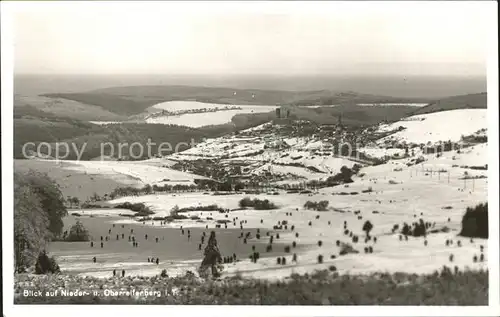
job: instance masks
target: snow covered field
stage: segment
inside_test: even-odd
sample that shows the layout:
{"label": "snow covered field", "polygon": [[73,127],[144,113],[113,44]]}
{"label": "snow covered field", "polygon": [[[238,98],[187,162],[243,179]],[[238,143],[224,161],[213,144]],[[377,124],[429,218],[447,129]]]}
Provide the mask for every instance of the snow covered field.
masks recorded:
{"label": "snow covered field", "polygon": [[462,135],[464,136],[469,135],[487,126],[487,109],[460,109],[413,116],[397,122],[380,126],[378,131],[389,131],[398,129],[400,127],[404,127],[405,129],[389,136],[378,141],[380,145],[387,140],[393,140],[404,141],[408,143],[422,143],[442,141],[459,141]]}
{"label": "snow covered field", "polygon": [[[298,263],[291,262],[291,255],[287,256],[287,266],[277,266],[275,258],[260,259],[256,265],[248,260],[226,265],[225,274],[241,274],[261,278],[278,278],[287,276],[291,273],[305,273],[334,264],[340,272],[367,273],[378,271],[421,273],[428,273],[447,265],[472,268],[487,267],[487,261],[474,263],[472,258],[481,254],[480,245],[484,246],[487,255],[487,241],[479,239],[465,239],[457,236],[465,208],[487,201],[487,179],[461,180],[465,169],[451,166],[449,159],[444,156],[438,159],[428,156],[428,160],[422,165],[408,167],[399,161],[391,161],[387,164],[363,168],[365,175],[349,185],[322,189],[314,194],[248,195],[215,196],[198,193],[133,197],[120,198],[112,202],[143,202],[149,206],[160,216],[167,216],[175,205],[181,207],[216,204],[224,208],[237,209],[240,198],[249,197],[270,200],[279,206],[278,210],[265,211],[249,210],[230,211],[229,220],[237,217],[236,228],[230,222],[227,227],[239,229],[240,221],[246,221],[243,228],[261,228],[280,234],[279,242],[291,244],[294,240],[300,246],[308,246],[297,251]],[[434,224],[433,229],[449,228],[449,232],[432,233],[427,236],[400,241],[399,234],[391,234],[391,228],[396,224],[402,226],[403,222],[412,223],[421,218]],[[165,228],[203,228],[208,224],[211,229],[217,220],[227,219],[224,214],[205,211],[186,212],[186,216],[196,215],[203,219],[210,215],[214,220],[201,223],[191,220],[183,220],[164,225]],[[460,161],[479,164],[477,154],[484,150],[486,146],[478,145],[468,152],[456,155]],[[329,210],[321,212],[303,209],[303,204],[307,201],[329,200]],[[339,248],[336,244],[337,240],[351,244],[360,253],[339,256]],[[364,242],[363,224],[368,219],[374,226],[371,235],[377,238],[377,242]],[[199,262],[188,262],[183,266],[176,264],[172,269],[176,272],[195,269]],[[347,228],[360,237],[360,242],[354,243],[343,232],[343,222],[347,221]],[[284,220],[288,221],[288,229],[272,230],[273,226]],[[135,268],[143,274],[153,274],[156,269]],[[472,175],[486,175],[485,171],[467,170]],[[365,246],[372,246],[374,251],[370,255],[364,252]],[[324,264],[317,264],[317,258],[320,254],[324,256]],[[446,239],[453,239],[453,245],[445,246]],[[258,241],[254,238],[248,242],[249,253],[253,241]],[[448,172],[436,172],[445,165]],[[356,192],[356,195],[346,195],[341,192]],[[372,192],[362,193],[370,187]],[[119,223],[133,222],[125,219]],[[317,245],[319,240],[323,241],[321,247]],[[449,258],[452,253],[454,258],[452,263]],[[239,239],[234,243],[243,243]],[[291,232],[291,225],[296,227]],[[154,226],[160,226],[157,221]],[[264,249],[256,251],[263,253]],[[335,255],[335,260],[329,257]]]}
{"label": "snow covered field", "polygon": [[244,109],[238,110],[228,110],[216,112],[216,115],[210,112],[202,113],[184,114],[176,116],[169,116],[150,118],[146,120],[147,123],[156,124],[169,124],[193,127],[194,128],[211,125],[216,125],[230,123],[233,117],[238,114],[257,113],[263,113],[273,111],[276,107],[258,106],[239,106]]}
{"label": "snow covered field", "polygon": [[[255,113],[263,113],[273,111],[277,106],[259,106],[237,105],[230,105],[234,107],[242,108],[237,110],[228,110],[213,112],[189,113],[171,116],[163,116],[145,119],[147,123],[164,124],[172,124],[193,127],[200,127],[210,125],[214,125],[230,123],[232,118],[233,117],[238,114]],[[154,105],[152,108],[172,111],[209,109],[220,108],[227,105],[201,103],[203,102],[187,101],[170,101]]]}
{"label": "snow covered field", "polygon": [[369,157],[376,158],[383,158],[387,156],[391,157],[397,155],[401,156],[402,157],[405,153],[405,149],[391,148],[390,149],[375,147],[370,148],[366,147],[368,148],[362,148],[358,149],[358,152],[363,153],[367,156]]}
{"label": "snow covered field", "polygon": [[98,217],[113,217],[122,215],[133,216],[136,214],[132,211],[127,209],[103,208],[101,209],[69,209],[68,212],[69,214],[76,213],[80,214],[81,216]]}
{"label": "snow covered field", "polygon": [[173,111],[192,110],[196,110],[216,108],[222,108],[226,106],[234,107],[249,108],[260,108],[260,107],[272,109],[276,108],[276,106],[257,106],[237,105],[215,104],[193,101],[169,101],[153,105],[151,108],[162,110]]}
{"label": "snow covered field", "polygon": [[[147,111],[154,112],[158,112],[158,110],[164,110],[172,112],[179,111],[213,110],[217,108],[221,110],[214,112],[185,113],[174,115],[170,115],[151,117],[147,117],[145,122],[152,124],[169,124],[185,126],[196,128],[211,125],[216,125],[230,123],[232,118],[237,114],[260,113],[270,112],[275,110],[277,106],[270,106],[236,105],[214,104],[192,101],[168,101],[151,106]],[[122,122],[116,121],[88,121],[91,123],[99,125],[119,124]],[[222,110],[226,107],[233,108],[240,108],[232,110]]]}
{"label": "snow covered field", "polygon": [[[189,185],[194,184],[194,179],[206,179],[206,177],[187,173],[171,169],[167,167],[162,167],[157,160],[137,161],[133,162],[125,161],[72,161],[60,160],[57,166],[66,170],[76,171],[81,173],[107,176],[116,181],[128,185],[138,185],[143,186],[147,184],[153,185],[176,184],[182,184]],[[171,162],[166,160],[164,165],[168,166]]]}
{"label": "snow covered field", "polygon": [[98,125],[104,125],[115,124],[119,124],[122,122],[116,121],[89,121],[90,123]]}

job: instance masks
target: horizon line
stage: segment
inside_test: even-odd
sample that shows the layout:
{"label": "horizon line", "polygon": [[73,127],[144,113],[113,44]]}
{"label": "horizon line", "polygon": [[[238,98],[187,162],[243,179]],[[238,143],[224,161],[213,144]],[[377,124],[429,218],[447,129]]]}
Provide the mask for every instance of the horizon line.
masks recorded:
{"label": "horizon line", "polygon": [[14,72],[12,76],[93,76],[163,76],[167,77],[186,76],[203,76],[226,77],[297,77],[359,77],[430,77],[465,78],[469,77],[478,78],[487,78],[487,74],[425,74],[390,74],[392,73],[383,74],[365,73],[367,74],[355,73],[333,73],[329,74],[325,73],[306,73],[298,74],[276,73],[196,73],[49,73],[27,72]]}

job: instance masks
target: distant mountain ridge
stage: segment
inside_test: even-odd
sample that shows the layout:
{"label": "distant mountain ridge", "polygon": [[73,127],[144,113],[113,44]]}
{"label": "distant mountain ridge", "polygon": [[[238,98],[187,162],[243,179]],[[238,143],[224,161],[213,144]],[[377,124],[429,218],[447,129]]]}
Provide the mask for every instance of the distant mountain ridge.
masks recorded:
{"label": "distant mountain ridge", "polygon": [[464,109],[487,109],[487,95],[486,91],[481,93],[453,96],[433,101],[426,106],[420,108],[411,114],[413,115],[424,114],[436,112],[449,110]]}
{"label": "distant mountain ridge", "polygon": [[149,107],[162,102],[185,100],[222,104],[261,105],[318,105],[364,103],[405,103],[426,102],[430,99],[420,98],[405,98],[358,93],[350,91],[319,90],[307,91],[292,91],[224,88],[213,87],[179,86],[165,86],[152,85],[148,86],[131,86],[106,88],[77,93],[52,93],[40,95],[45,97],[66,99],[101,107],[116,114],[125,115],[135,115],[141,113]]}
{"label": "distant mountain ridge", "polygon": [[125,86],[164,85],[204,86],[217,87],[231,87],[235,89],[247,89],[301,91],[325,90],[348,91],[355,91],[370,94],[400,97],[428,97],[434,99],[438,99],[461,94],[478,93],[486,90],[486,76],[464,76],[400,75],[364,75],[326,74],[322,75],[304,74],[286,75],[258,74],[252,75],[246,74],[230,75],[190,74],[93,74],[39,75],[17,74],[14,77],[14,89],[16,94],[25,95],[36,95],[44,93],[55,93],[84,92],[109,87]]}
{"label": "distant mountain ridge", "polygon": [[[173,86],[135,86],[135,88],[119,87],[95,90],[88,93],[66,94],[69,99],[77,97],[96,103],[101,103],[109,109],[115,107],[116,111],[123,111],[121,101],[125,100],[128,112],[135,112],[138,104],[140,109],[159,102],[173,91],[179,96],[189,97],[191,93],[198,93],[197,98],[213,98],[219,101],[231,98],[241,104],[248,98],[256,99],[260,102],[272,100],[292,100],[294,119],[307,120],[317,124],[337,124],[341,116],[343,124],[355,127],[375,125],[381,122],[393,122],[412,115],[457,109],[472,108],[487,108],[486,93],[473,94],[450,97],[431,102],[428,106],[417,108],[409,106],[366,106],[358,106],[357,103],[377,103],[388,102],[387,97],[362,94],[351,92],[337,92],[326,90],[303,92],[285,92],[281,91],[218,89],[203,87]],[[32,105],[19,105],[14,107],[14,157],[23,159],[22,146],[28,142],[47,142],[52,144],[63,141],[78,144],[87,142],[88,146],[84,160],[92,159],[100,155],[99,145],[104,142],[121,143],[140,142],[145,144],[150,137],[154,143],[168,142],[175,144],[179,142],[188,142],[192,139],[200,140],[205,137],[216,137],[229,134],[274,120],[276,116],[274,112],[241,114],[234,116],[231,123],[195,128],[157,124],[135,123],[127,123],[105,126],[97,126],[74,116],[70,117],[42,110]],[[328,105],[336,102],[341,105],[334,107],[296,107],[300,105]],[[393,98],[390,102],[397,103],[400,98]],[[251,98],[253,93],[257,98]],[[367,97],[372,102],[367,102]]]}

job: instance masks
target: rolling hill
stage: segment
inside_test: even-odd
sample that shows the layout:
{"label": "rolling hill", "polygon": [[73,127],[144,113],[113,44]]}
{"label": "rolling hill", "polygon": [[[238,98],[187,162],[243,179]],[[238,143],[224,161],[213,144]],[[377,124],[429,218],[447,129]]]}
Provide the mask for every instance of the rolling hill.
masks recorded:
{"label": "rolling hill", "polygon": [[46,113],[50,113],[55,115],[74,119],[87,121],[94,120],[111,120],[109,121],[124,120],[128,118],[125,116],[116,114],[106,110],[102,107],[86,104],[71,100],[58,98],[51,98],[34,95],[14,95],[14,108],[30,106]]}
{"label": "rolling hill", "polygon": [[[379,140],[382,143],[388,140],[395,140],[410,143],[420,144],[433,143],[441,141],[459,142],[463,136],[471,135],[480,130],[488,126],[487,117],[487,110],[483,109],[453,109],[455,110],[442,111],[412,116],[403,120],[386,125],[381,125],[379,128],[386,131],[399,131]],[[445,123],[447,122],[454,122],[450,125]],[[405,129],[398,130],[401,126]]]}
{"label": "rolling hill", "polygon": [[487,109],[487,92],[455,96],[445,98],[431,102],[429,105],[422,107],[413,112],[412,115],[417,115],[449,110],[464,109]]}
{"label": "rolling hill", "polygon": [[180,100],[189,100],[209,103],[251,105],[321,105],[392,102],[406,103],[421,102],[428,102],[426,98],[401,98],[363,94],[352,92],[338,92],[330,90],[306,91],[291,91],[221,88],[209,87],[174,86],[131,86],[127,87],[114,87],[78,93],[52,93],[40,95],[44,97],[66,99],[103,108],[108,111],[121,115],[135,115],[143,112],[149,107],[161,102]]}
{"label": "rolling hill", "polygon": [[[32,150],[43,142],[51,144],[50,152],[54,153],[57,141],[67,143],[80,149],[85,145],[85,150],[81,159],[88,160],[101,156],[101,145],[109,142],[116,146],[119,143],[130,145],[137,141],[146,148],[148,140],[152,143],[151,150],[153,154],[157,153],[159,147],[162,143],[169,142],[173,147],[182,142],[189,144],[194,140],[198,141],[206,137],[216,137],[231,133],[238,130],[252,127],[269,121],[267,114],[256,114],[256,116],[240,116],[233,123],[213,126],[207,126],[195,129],[183,126],[139,123],[127,123],[103,126],[66,117],[58,116],[52,113],[42,111],[32,106],[19,106],[14,108],[14,158],[21,159],[25,158],[22,150],[24,145],[30,142],[35,143],[28,148]],[[74,159],[78,158],[74,150],[66,159]],[[123,156],[128,156],[128,146],[123,149]],[[49,154],[47,147],[42,147],[43,154]],[[146,158],[149,153],[145,152],[140,158]],[[65,153],[61,147],[61,154]]]}
{"label": "rolling hill", "polygon": [[[358,103],[404,102],[422,102],[423,100],[402,100],[398,98],[352,93],[338,93],[327,90],[300,92],[265,90],[237,90],[229,88],[218,88],[175,86],[133,86],[101,89],[86,93],[54,94],[53,98],[76,98],[80,105],[94,104],[88,107],[98,107],[108,113],[120,112],[122,115],[140,112],[157,103],[169,99],[185,99],[222,102],[237,102],[241,104],[290,104],[292,119],[310,121],[316,124],[337,124],[340,116],[344,125],[356,127],[374,125],[384,122],[396,122],[401,119],[413,115],[431,113],[446,110],[470,108],[486,108],[486,93],[450,97],[433,102],[428,106],[417,108],[409,106],[359,106]],[[66,142],[81,147],[86,144],[84,155],[80,159],[89,160],[102,156],[100,145],[109,142],[113,144],[138,142],[146,146],[148,140],[157,144],[152,153],[157,153],[158,144],[166,142],[173,144],[196,142],[204,138],[218,137],[266,123],[276,118],[274,112],[239,114],[234,116],[230,123],[194,128],[166,124],[128,123],[101,126],[49,111],[45,111],[38,107],[29,105],[19,105],[14,108],[14,158],[24,158],[21,147],[28,142],[33,142],[38,145],[42,142],[50,143],[52,152],[56,142]],[[73,152],[67,159],[78,158]],[[339,104],[334,107],[321,106],[328,104]],[[147,158],[147,153],[138,158]],[[124,156],[130,155],[125,149]],[[307,107],[314,104],[318,107]]]}

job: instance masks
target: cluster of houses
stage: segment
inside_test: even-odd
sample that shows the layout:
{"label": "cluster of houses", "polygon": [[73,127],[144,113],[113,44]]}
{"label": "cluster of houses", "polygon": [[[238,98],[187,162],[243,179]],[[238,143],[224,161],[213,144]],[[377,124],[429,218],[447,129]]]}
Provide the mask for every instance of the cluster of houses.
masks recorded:
{"label": "cluster of houses", "polygon": [[276,120],[253,129],[244,130],[235,135],[226,136],[210,143],[206,150],[201,148],[196,152],[200,152],[200,160],[179,161],[179,166],[182,170],[209,177],[220,181],[234,183],[241,183],[258,187],[270,183],[298,178],[291,173],[285,174],[273,171],[273,164],[287,165],[287,162],[275,163],[275,160],[294,150],[305,151],[314,156],[344,156],[339,149],[344,144],[350,144],[351,149],[356,151],[356,146],[365,146],[380,137],[368,129],[357,127],[343,126],[341,116],[337,124],[329,124],[319,125],[312,122],[293,118],[293,107],[282,106],[276,109]]}

